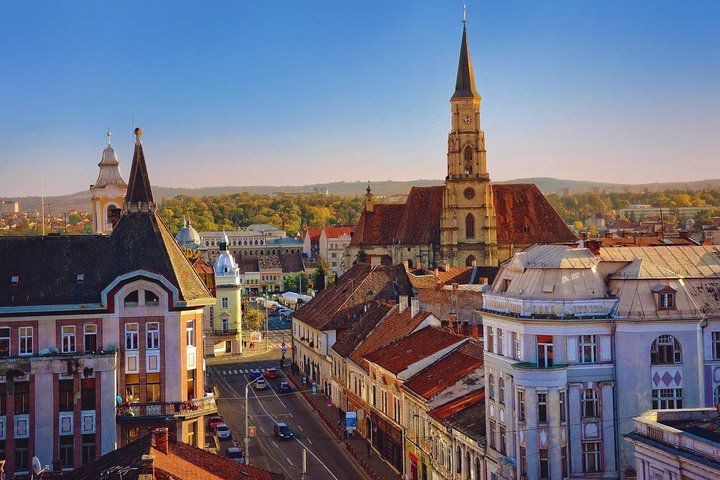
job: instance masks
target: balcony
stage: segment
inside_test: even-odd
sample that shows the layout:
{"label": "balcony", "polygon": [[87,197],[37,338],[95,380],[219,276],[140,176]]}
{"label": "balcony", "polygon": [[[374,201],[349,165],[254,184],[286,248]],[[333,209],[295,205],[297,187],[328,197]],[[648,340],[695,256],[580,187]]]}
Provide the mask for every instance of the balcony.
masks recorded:
{"label": "balcony", "polygon": [[509,297],[502,293],[486,293],[483,298],[484,304],[482,311],[493,314],[516,318],[559,319],[596,319],[611,318],[615,309],[618,300],[614,298],[592,298],[576,300],[557,300],[538,298]]}
{"label": "balcony", "polygon": [[[80,352],[72,353],[61,353],[54,349],[48,349],[32,355],[0,357],[0,370],[7,372],[11,370],[17,375],[33,374],[38,372],[45,373],[55,373],[74,374],[86,369],[102,371],[116,369],[116,351],[103,351],[84,353]],[[52,366],[47,367],[50,361]]]}
{"label": "balcony", "polygon": [[206,331],[206,335],[216,337],[231,337],[239,335],[241,332],[241,330],[235,329],[221,329],[217,330]]}
{"label": "balcony", "polygon": [[180,402],[156,402],[143,404],[137,403],[123,403],[116,406],[116,417],[118,421],[127,422],[151,418],[166,418],[189,419],[195,418],[211,414],[217,413],[217,407],[214,397],[202,397],[190,401]]}

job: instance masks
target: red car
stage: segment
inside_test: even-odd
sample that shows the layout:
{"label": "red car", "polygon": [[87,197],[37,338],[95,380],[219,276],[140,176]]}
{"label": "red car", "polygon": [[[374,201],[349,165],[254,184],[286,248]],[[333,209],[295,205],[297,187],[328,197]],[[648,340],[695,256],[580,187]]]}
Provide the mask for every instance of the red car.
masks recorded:
{"label": "red car", "polygon": [[277,368],[268,368],[266,371],[266,376],[269,378],[277,378],[279,373]]}
{"label": "red car", "polygon": [[224,423],[223,418],[224,417],[217,415],[219,416],[214,416],[210,417],[209,422],[209,424],[210,428],[214,429],[219,425],[223,423]]}

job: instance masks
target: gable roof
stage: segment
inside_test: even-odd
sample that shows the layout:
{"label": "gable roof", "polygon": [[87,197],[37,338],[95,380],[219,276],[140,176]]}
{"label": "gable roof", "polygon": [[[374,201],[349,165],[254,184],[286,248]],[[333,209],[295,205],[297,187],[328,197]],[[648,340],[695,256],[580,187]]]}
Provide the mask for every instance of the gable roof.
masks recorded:
{"label": "gable roof", "polygon": [[392,373],[397,374],[406,369],[411,365],[459,342],[463,341],[467,337],[434,327],[426,327],[391,343],[388,345],[366,355],[365,358],[368,362],[376,364]]}
{"label": "gable roof", "polygon": [[434,363],[417,373],[405,382],[404,386],[427,400],[440,393],[474,371],[483,366],[483,347],[481,342],[475,338],[469,340]]}
{"label": "gable roof", "polygon": [[[412,187],[406,203],[388,204],[375,204],[372,212],[363,210],[351,245],[389,245],[395,243],[406,245],[418,245],[439,244],[442,207],[445,185],[428,187]],[[491,184],[495,210],[498,244],[573,243],[578,240],[535,184]]]}
{"label": "gable roof", "polygon": [[343,357],[348,357],[368,336],[383,319],[393,307],[392,303],[375,301],[371,303],[368,309],[362,316],[340,339],[335,342],[331,348],[336,352]]}
{"label": "gable roof", "polygon": [[369,366],[367,361],[364,356],[381,348],[398,339],[408,335],[421,325],[432,313],[423,310],[419,311],[415,316],[411,316],[411,308],[406,308],[402,313],[397,305],[392,310],[375,328],[355,349],[349,356],[352,361],[366,371],[369,371]]}
{"label": "gable roof", "polygon": [[94,461],[67,474],[67,478],[78,480],[137,480],[144,471],[142,457],[146,455],[152,455],[155,475],[156,479],[213,480],[242,478],[252,480],[283,480],[285,475],[270,472],[251,466],[242,464],[190,445],[178,442],[172,438],[168,439],[167,453],[156,447],[157,431],[149,433],[126,445],[104,455]]}
{"label": "gable roof", "polygon": [[412,287],[403,266],[377,266],[373,267],[367,264],[357,263],[334,283],[319,293],[301,309],[294,312],[293,317],[303,322],[309,326],[321,330],[329,330],[343,328],[350,328],[360,317],[363,312],[365,303],[374,300],[396,300],[400,294],[412,296]]}
{"label": "gable roof", "polygon": [[349,226],[334,226],[330,227],[325,227],[324,229],[325,235],[329,238],[335,238],[346,235],[348,236],[352,236],[355,230],[355,227]]}
{"label": "gable roof", "polygon": [[428,415],[440,422],[444,422],[448,418],[469,407],[482,408],[484,413],[484,407],[480,402],[484,403],[485,393],[484,388],[480,388],[429,411]]}

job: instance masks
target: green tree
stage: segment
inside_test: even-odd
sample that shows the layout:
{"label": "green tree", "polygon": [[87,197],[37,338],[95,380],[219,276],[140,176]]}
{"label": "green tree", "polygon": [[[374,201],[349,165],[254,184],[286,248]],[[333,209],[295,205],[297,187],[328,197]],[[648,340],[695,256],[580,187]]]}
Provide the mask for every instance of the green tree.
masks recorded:
{"label": "green tree", "polygon": [[316,270],[313,276],[313,286],[316,291],[322,291],[326,286],[326,275],[328,274],[329,266],[328,261],[323,257],[319,257],[317,266]]}
{"label": "green tree", "polygon": [[289,291],[304,294],[310,286],[310,280],[308,276],[305,272],[301,272],[298,274],[287,275],[283,281],[283,286],[285,292]]}
{"label": "green tree", "polygon": [[260,329],[263,325],[265,320],[265,314],[259,310],[254,308],[247,308],[243,313],[243,321],[251,330],[256,331]]}

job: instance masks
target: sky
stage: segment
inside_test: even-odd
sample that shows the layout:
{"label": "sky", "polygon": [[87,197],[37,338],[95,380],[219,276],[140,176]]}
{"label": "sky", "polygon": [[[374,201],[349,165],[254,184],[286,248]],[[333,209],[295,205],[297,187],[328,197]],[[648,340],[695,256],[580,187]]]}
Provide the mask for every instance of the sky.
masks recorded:
{"label": "sky", "polygon": [[[85,191],[95,180],[108,126],[126,179],[131,163],[134,125],[144,128],[143,144],[153,185],[188,187],[232,185],[295,185],[338,181],[443,178],[446,172],[447,135],[462,29],[462,0],[264,1],[179,2],[38,1],[4,3],[0,15],[0,197],[41,194],[41,170],[46,196]],[[467,13],[468,34],[477,87],[481,97],[490,179],[499,180],[537,176],[628,183],[699,180],[720,177],[720,2],[713,0],[664,1],[627,0],[469,0]]]}

